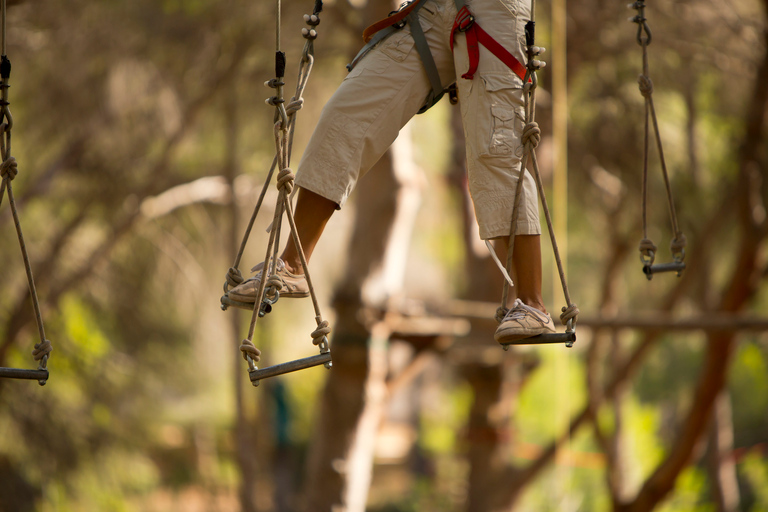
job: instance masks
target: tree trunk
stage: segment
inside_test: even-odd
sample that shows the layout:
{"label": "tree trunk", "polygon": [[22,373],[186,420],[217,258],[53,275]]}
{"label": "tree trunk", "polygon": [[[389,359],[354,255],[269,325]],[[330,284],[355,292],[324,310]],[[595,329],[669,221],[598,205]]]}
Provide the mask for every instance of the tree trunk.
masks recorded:
{"label": "tree trunk", "polygon": [[713,496],[718,512],[736,512],[739,508],[740,499],[735,461],[733,457],[733,428],[731,402],[731,398],[727,389],[723,389],[717,398],[713,412],[709,435],[708,460],[708,468]]}
{"label": "tree trunk", "polygon": [[308,459],[308,482],[305,509],[312,512],[338,510],[356,512],[364,510],[371,478],[374,442],[387,402],[386,382],[387,366],[386,345],[389,334],[383,321],[371,325],[362,318],[361,311],[364,307],[385,306],[389,298],[399,292],[403,282],[405,263],[411,232],[420,199],[420,174],[410,163],[410,140],[405,130],[393,147],[374,167],[358,187],[355,226],[349,249],[344,280],[335,291],[334,300],[337,321],[333,328],[333,367],[322,395],[321,416]]}

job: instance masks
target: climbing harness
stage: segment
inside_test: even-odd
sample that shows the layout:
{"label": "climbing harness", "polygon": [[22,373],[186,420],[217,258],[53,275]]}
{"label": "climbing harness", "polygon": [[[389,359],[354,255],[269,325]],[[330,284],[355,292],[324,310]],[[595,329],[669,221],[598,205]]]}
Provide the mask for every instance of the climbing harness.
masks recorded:
{"label": "climbing harness", "polygon": [[[499,262],[489,241],[485,241],[505,278],[500,308],[496,312],[496,320],[501,324],[508,311],[507,304],[512,281],[509,275],[512,265],[519,207],[523,189],[523,180],[529,159],[533,168],[533,174],[546,220],[566,304],[562,309],[561,322],[567,327],[564,333],[543,334],[509,342],[501,343],[506,351],[512,345],[562,343],[571,348],[576,340],[575,325],[580,310],[571,300],[563,265],[555,235],[539,169],[535,150],[541,140],[541,131],[535,120],[535,95],[538,82],[536,72],[546,65],[537,58],[545,49],[535,45],[535,0],[531,1],[531,20],[525,25],[527,63],[522,74],[525,116],[525,124],[521,139],[524,150],[516,188],[508,247],[506,268]],[[453,32],[463,32],[467,34],[470,57],[470,68],[463,78],[471,79],[477,67],[478,59],[476,46],[479,41],[519,76],[520,74],[514,61],[523,66],[510,54],[514,62],[502,56],[509,53],[502,48],[503,52],[494,51],[494,47],[502,47],[478,26],[474,18],[464,4],[464,0],[455,0],[458,12]],[[476,39],[475,43],[470,42],[470,38]]]}
{"label": "climbing harness", "polygon": [[[652,280],[653,274],[665,272],[676,272],[679,277],[685,268],[684,260],[685,256],[686,239],[679,227],[670,183],[664,156],[657,118],[652,96],[653,90],[653,84],[649,75],[648,55],[647,48],[652,40],[652,35],[645,16],[645,0],[639,0],[628,6],[637,11],[637,15],[629,19],[638,25],[637,34],[637,42],[642,48],[643,72],[638,78],[639,88],[645,102],[644,147],[643,173],[642,184],[642,212],[643,238],[639,243],[640,258],[643,265],[643,270],[648,280]],[[674,262],[662,264],[654,264],[657,247],[648,237],[647,228],[647,207],[648,157],[650,141],[649,128],[649,120],[652,120],[656,143],[660,159],[661,168],[666,189],[670,218],[674,237],[670,243],[670,249]]]}
{"label": "climbing harness", "polygon": [[380,42],[401,29],[407,24],[411,27],[411,35],[429,80],[432,87],[418,113],[422,114],[433,106],[448,92],[451,104],[456,104],[457,100],[455,84],[451,84],[446,87],[442,85],[437,67],[420,23],[418,15],[419,10],[426,4],[428,0],[414,0],[401,4],[400,9],[391,12],[388,17],[375,23],[363,31],[363,38],[366,43],[347,67],[348,71],[352,70],[363,57]]}
{"label": "climbing harness", "polygon": [[[310,275],[306,259],[296,229],[292,204],[294,177],[290,164],[296,114],[303,106],[304,100],[302,96],[314,62],[314,41],[317,37],[316,27],[320,24],[319,14],[322,10],[322,0],[315,0],[313,14],[303,16],[307,27],[302,29],[302,36],[306,39],[300,64],[295,94],[286,105],[283,92],[286,62],[285,53],[280,50],[281,14],[281,0],[277,0],[275,77],[264,84],[275,90],[274,96],[267,99],[266,103],[275,107],[274,130],[276,153],[245,233],[234,263],[227,273],[221,305],[222,311],[231,306],[253,311],[247,337],[241,342],[240,349],[248,364],[250,381],[257,387],[261,379],[320,365],[330,368],[332,364],[328,336],[330,332],[329,323],[323,319]],[[260,369],[256,365],[260,359],[261,352],[252,342],[258,319],[271,312],[273,305],[279,300],[282,283],[277,273],[278,252],[283,218],[284,213],[288,220],[292,239],[298,250],[314,307],[317,327],[311,334],[313,344],[320,349],[318,355]],[[231,299],[228,295],[229,290],[245,281],[238,267],[241,260],[252,229],[276,168],[280,168],[276,182],[278,195],[256,300],[254,304],[239,302]]]}
{"label": "climbing harness", "polygon": [[[527,69],[507,50],[480,27],[466,5],[462,5],[458,10],[450,36],[450,45],[452,52],[454,47],[454,40],[456,32],[465,33],[469,57],[470,67],[468,71],[461,76],[465,79],[472,80],[479,64],[479,45],[481,44],[515,73],[521,80],[525,80]],[[458,8],[460,2],[456,2]],[[543,67],[545,63],[539,63]]]}
{"label": "climbing harness", "polygon": [[9,368],[0,368],[0,377],[6,378],[38,380],[41,386],[45,385],[49,376],[47,368],[47,363],[52,347],[51,342],[46,339],[41,312],[28,254],[21,227],[13,191],[12,180],[18,175],[18,168],[16,160],[11,154],[11,132],[13,125],[13,120],[9,107],[8,93],[11,64],[6,53],[6,0],[1,0],[2,20],[2,54],[0,58],[0,88],[2,96],[0,103],[0,156],[3,160],[0,164],[0,176],[2,180],[0,187],[0,207],[6,190],[24,263],[37,326],[40,340],[34,347],[33,355],[34,359],[39,362],[37,370]]}

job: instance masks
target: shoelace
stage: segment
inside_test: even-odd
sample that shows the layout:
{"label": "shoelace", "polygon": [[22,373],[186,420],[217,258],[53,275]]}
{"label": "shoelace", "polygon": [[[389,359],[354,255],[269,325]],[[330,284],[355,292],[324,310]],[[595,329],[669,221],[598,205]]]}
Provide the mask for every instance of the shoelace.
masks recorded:
{"label": "shoelace", "polygon": [[535,309],[525,304],[519,299],[517,299],[512,309],[510,309],[504,319],[504,321],[511,320],[521,320],[529,313],[540,322],[544,325],[549,324],[549,319],[542,315],[542,313]]}

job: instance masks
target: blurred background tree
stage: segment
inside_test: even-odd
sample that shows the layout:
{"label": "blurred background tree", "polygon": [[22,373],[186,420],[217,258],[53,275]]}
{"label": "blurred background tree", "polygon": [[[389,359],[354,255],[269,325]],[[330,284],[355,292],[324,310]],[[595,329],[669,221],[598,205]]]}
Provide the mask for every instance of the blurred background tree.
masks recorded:
{"label": "blurred background tree", "polygon": [[[768,368],[765,179],[768,162],[768,1],[754,0],[653,2],[646,11],[653,31],[649,69],[679,215],[689,241],[684,276],[660,275],[647,282],[634,251],[639,238],[643,100],[635,83],[642,64],[634,26],[623,3],[592,0],[567,3],[568,163],[568,268],[572,294],[583,312],[575,348],[549,347],[504,352],[491,340],[493,308],[502,286],[474,232],[464,180],[461,134],[448,101],[417,118],[343,211],[335,215],[312,260],[313,277],[336,332],[335,370],[313,369],[250,386],[238,349],[248,315],[218,310],[223,278],[273,156],[272,112],[261,84],[272,77],[276,5],[269,2],[186,0],[19,1],[9,2],[7,42],[13,68],[10,95],[18,173],[14,185],[49,336],[54,344],[48,383],[0,381],[0,511],[96,510],[371,510],[375,511],[608,510],[621,511],[768,510]],[[342,78],[363,27],[392,8],[381,3],[326,2],[316,46],[316,63],[297,124],[295,163],[325,102]],[[12,220],[5,202],[0,209],[0,366],[29,367],[36,331]],[[268,364],[310,354],[313,313],[304,301],[283,301],[259,325],[255,340]],[[304,41],[299,32],[313,5],[309,0],[283,4],[283,45],[288,57],[289,92]],[[650,223],[663,260],[669,234],[663,187],[651,150]],[[538,121],[550,134],[552,72],[540,72]],[[243,263],[248,266],[262,259],[268,220],[258,221]],[[538,1],[539,43],[549,48],[552,2]],[[546,136],[538,149],[546,186],[550,192],[554,141]],[[555,312],[563,300],[554,291],[545,298]]]}

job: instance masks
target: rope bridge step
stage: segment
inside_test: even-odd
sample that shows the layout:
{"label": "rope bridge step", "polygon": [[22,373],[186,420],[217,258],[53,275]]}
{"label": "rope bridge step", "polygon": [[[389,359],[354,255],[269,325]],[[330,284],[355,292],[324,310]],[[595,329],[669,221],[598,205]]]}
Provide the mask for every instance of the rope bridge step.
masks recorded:
{"label": "rope bridge step", "polygon": [[323,365],[327,368],[331,368],[332,359],[330,351],[313,356],[283,363],[264,368],[249,371],[249,376],[251,381],[254,386],[258,386],[262,379],[268,378],[316,366]]}
{"label": "rope bridge step", "polygon": [[643,271],[649,281],[652,279],[653,274],[668,272],[676,272],[678,277],[680,277],[681,273],[686,267],[685,262],[671,262],[671,263],[648,265],[643,266]]}
{"label": "rope bridge step", "polygon": [[570,332],[547,334],[543,334],[531,337],[508,342],[501,342],[500,344],[507,350],[509,346],[513,345],[518,346],[522,345],[547,344],[552,344],[565,343],[569,348],[576,342],[576,334],[575,330]]}
{"label": "rope bridge step", "polygon": [[29,369],[21,369],[0,367],[0,378],[24,379],[31,380],[38,380],[42,385],[48,380],[49,374],[48,370],[42,369],[33,370]]}

